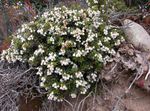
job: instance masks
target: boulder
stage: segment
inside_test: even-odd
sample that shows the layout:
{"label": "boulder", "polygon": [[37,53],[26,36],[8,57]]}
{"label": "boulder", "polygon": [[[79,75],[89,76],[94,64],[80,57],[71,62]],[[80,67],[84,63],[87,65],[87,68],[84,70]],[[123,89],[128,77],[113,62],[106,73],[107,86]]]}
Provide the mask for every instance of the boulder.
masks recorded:
{"label": "boulder", "polygon": [[123,22],[123,27],[124,27],[123,29],[127,37],[127,41],[135,46],[135,48],[141,49],[143,51],[150,51],[150,36],[146,30],[140,25],[139,24],[134,22],[134,21],[127,19],[126,18]]}

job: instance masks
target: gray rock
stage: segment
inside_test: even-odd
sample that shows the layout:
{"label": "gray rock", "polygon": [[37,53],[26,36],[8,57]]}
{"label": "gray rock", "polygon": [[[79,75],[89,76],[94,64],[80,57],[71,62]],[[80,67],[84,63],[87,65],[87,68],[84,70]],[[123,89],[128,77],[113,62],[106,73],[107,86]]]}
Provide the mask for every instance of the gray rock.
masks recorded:
{"label": "gray rock", "polygon": [[131,20],[127,19],[126,18],[123,22],[123,24],[124,28],[125,26],[124,31],[127,36],[127,41],[135,46],[135,47],[140,49],[144,51],[150,51],[150,36],[144,28],[140,25]]}

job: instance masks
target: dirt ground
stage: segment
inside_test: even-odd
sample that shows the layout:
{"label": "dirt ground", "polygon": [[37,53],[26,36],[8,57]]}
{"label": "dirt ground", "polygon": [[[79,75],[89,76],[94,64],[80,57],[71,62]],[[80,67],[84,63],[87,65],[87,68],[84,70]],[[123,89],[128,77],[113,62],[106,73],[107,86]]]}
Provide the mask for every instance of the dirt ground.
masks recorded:
{"label": "dirt ground", "polygon": [[[149,92],[134,85],[132,87],[129,91],[128,93],[125,93],[129,87],[129,86],[131,83],[130,79],[128,79],[128,76],[121,75],[123,76],[119,78],[116,84],[109,85],[105,86],[104,91],[102,95],[96,97],[96,101],[94,106],[93,109],[87,110],[82,110],[85,111],[149,111],[150,109],[150,94]],[[91,106],[91,102],[89,101],[87,105],[88,106],[90,107]],[[147,86],[149,83],[149,81],[147,81]]]}
{"label": "dirt ground", "polygon": [[[120,75],[118,79],[112,83],[106,84],[106,85],[102,83],[103,85],[103,90],[99,92],[100,93],[96,96],[88,97],[88,96],[84,98],[80,97],[77,103],[77,100],[71,100],[71,102],[69,104],[67,102],[55,104],[56,105],[54,106],[58,108],[50,107],[52,108],[46,111],[149,111],[150,109],[150,93],[146,90],[140,88],[135,85],[133,85],[131,89],[127,92],[129,93],[125,93],[129,87],[132,81],[131,81],[132,79],[126,74],[122,74],[124,75]],[[26,104],[25,101],[22,103],[20,111],[37,111],[37,107],[39,107],[41,99],[37,99],[31,101]],[[149,87],[150,84],[150,81],[146,81],[146,83]],[[70,104],[72,104],[72,108]],[[45,111],[43,110],[42,110],[40,111]],[[81,103],[83,104],[80,104]]]}
{"label": "dirt ground", "polygon": [[[133,86],[126,95],[125,93],[129,86],[131,84],[129,79],[125,77],[121,77],[118,82],[118,83],[111,86],[112,87],[107,87],[107,91],[108,90],[105,95],[104,98],[106,98],[106,104],[104,100],[104,103],[106,105],[102,105],[103,108],[104,106],[103,110],[102,110],[100,106],[98,106],[96,111],[149,111],[150,109],[150,93],[143,89],[141,89],[134,85]],[[107,106],[107,101],[110,104],[108,105]]]}
{"label": "dirt ground", "polygon": [[[102,90],[102,94],[96,97],[94,105],[92,105],[93,98],[92,101],[90,98],[86,104],[85,103],[86,108],[82,111],[149,111],[150,109],[150,94],[149,92],[134,85],[132,86],[131,91],[130,89],[128,93],[125,93],[129,87],[129,86],[131,83],[131,82],[126,75],[126,77],[122,75],[123,76],[119,78],[116,84],[108,85],[104,86],[104,93]],[[146,84],[149,84],[149,82],[148,80]]]}

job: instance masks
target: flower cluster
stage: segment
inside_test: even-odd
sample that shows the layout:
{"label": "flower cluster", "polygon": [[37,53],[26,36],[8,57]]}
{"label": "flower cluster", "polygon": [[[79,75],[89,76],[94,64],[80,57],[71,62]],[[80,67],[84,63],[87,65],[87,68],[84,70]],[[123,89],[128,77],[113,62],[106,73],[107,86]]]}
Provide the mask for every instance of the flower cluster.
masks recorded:
{"label": "flower cluster", "polygon": [[48,93],[48,99],[56,101],[62,101],[65,95],[70,95],[73,99],[79,94],[87,94],[91,90],[91,86],[94,86],[98,79],[98,75],[103,65],[107,63],[116,53],[117,46],[125,39],[121,35],[119,30],[114,27],[110,25],[106,25],[103,21],[103,18],[100,17],[100,11],[95,11],[90,8],[77,10],[73,9],[69,9],[65,7],[58,8],[57,7],[52,10],[45,12],[42,16],[36,17],[35,21],[23,25],[13,36],[10,48],[2,53],[1,58],[2,60],[6,60],[10,62],[20,61],[27,62],[37,69],[37,75],[39,75],[41,81],[40,86],[45,88]]}

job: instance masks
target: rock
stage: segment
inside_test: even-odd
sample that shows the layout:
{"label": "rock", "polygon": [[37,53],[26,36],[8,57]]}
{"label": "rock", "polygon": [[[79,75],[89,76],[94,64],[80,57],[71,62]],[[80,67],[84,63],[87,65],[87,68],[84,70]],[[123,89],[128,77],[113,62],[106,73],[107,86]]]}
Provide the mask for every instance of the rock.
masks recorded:
{"label": "rock", "polygon": [[127,36],[127,41],[135,46],[135,48],[141,49],[143,51],[150,51],[150,36],[144,28],[140,25],[136,23],[131,20],[127,19],[126,18],[123,22],[123,26],[126,28],[123,29],[125,33]]}

